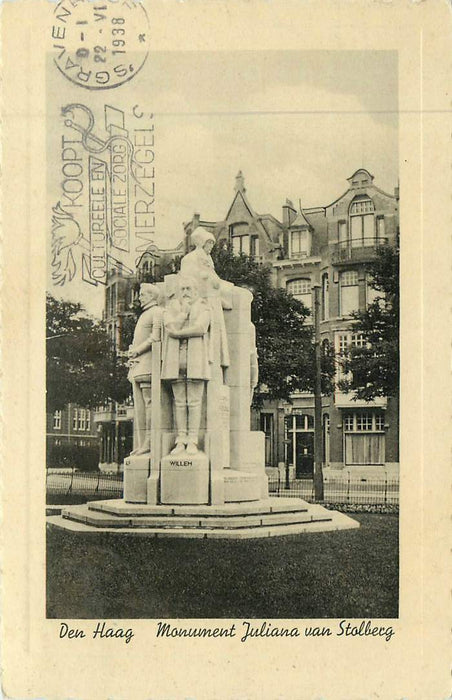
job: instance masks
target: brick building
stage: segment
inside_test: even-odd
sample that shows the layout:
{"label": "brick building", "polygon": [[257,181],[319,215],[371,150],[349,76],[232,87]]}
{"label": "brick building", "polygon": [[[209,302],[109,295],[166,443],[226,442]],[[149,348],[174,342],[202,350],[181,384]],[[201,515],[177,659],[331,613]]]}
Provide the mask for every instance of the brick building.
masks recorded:
{"label": "brick building", "polygon": [[[244,253],[271,266],[275,286],[285,288],[312,310],[312,290],[314,285],[320,285],[321,311],[320,325],[322,342],[331,344],[339,357],[351,346],[359,346],[364,340],[351,329],[351,311],[365,309],[375,296],[366,273],[366,264],[374,258],[379,245],[397,245],[399,228],[398,191],[386,193],[374,184],[374,178],[366,169],[359,169],[349,179],[345,192],[333,202],[324,206],[296,208],[289,199],[282,207],[281,221],[271,214],[257,214],[248,198],[242,172],[237,173],[233,198],[223,221],[204,221],[198,213],[184,227],[184,240],[173,251],[159,251],[155,246],[145,254],[139,264],[136,277],[126,278],[116,271],[110,278],[106,291],[106,321],[120,346],[121,320],[133,301],[133,286],[143,275],[145,263],[149,271],[162,261],[191,250],[191,233],[199,225],[212,231],[217,241],[228,240],[236,253]],[[394,472],[398,469],[398,407],[394,399],[379,398],[372,402],[354,401],[351,394],[344,394],[337,390],[322,399],[323,460],[325,473],[348,469],[358,476]],[[294,394],[291,403],[269,402],[252,417],[253,428],[263,430],[266,436],[266,461],[269,468],[288,464],[294,476],[301,478],[312,475],[314,444],[314,396],[309,394]],[[102,425],[105,464],[122,460],[131,445],[131,407],[118,407],[115,413],[96,414],[95,420]]]}
{"label": "brick building", "polygon": [[68,404],[65,408],[46,415],[46,442],[48,451],[54,446],[58,447],[64,445],[73,445],[79,447],[92,447],[98,445],[98,433],[94,418],[94,412],[89,409],[81,408],[73,404]]}

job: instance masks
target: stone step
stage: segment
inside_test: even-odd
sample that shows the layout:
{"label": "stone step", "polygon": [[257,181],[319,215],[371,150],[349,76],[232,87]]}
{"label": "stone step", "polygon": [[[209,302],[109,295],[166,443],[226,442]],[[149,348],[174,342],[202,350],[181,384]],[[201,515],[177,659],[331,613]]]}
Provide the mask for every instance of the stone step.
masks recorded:
{"label": "stone step", "polygon": [[326,520],[315,520],[308,522],[292,524],[243,528],[177,528],[164,528],[96,527],[74,520],[70,520],[61,516],[52,516],[47,519],[49,527],[70,531],[74,533],[95,536],[104,533],[115,535],[144,536],[150,538],[225,539],[252,539],[312,533],[336,531],[359,528],[359,523],[343,513],[328,510],[330,517]]}
{"label": "stone step", "polygon": [[275,526],[300,523],[309,523],[315,521],[326,521],[331,519],[330,511],[312,506],[308,509],[304,508],[295,512],[283,513],[273,513],[221,516],[184,515],[186,516],[167,514],[156,516],[142,515],[138,517],[133,517],[107,513],[93,509],[86,505],[64,508],[62,513],[63,518],[73,520],[97,527],[122,528],[189,528],[232,529],[250,528],[266,526]]}
{"label": "stone step", "polygon": [[113,499],[88,503],[88,509],[124,517],[160,516],[164,515],[175,516],[188,516],[192,515],[209,517],[218,516],[223,517],[237,515],[241,516],[255,514],[285,513],[307,511],[314,506],[298,498],[271,498],[253,502],[229,503],[218,505],[155,505],[127,503],[121,499]]}

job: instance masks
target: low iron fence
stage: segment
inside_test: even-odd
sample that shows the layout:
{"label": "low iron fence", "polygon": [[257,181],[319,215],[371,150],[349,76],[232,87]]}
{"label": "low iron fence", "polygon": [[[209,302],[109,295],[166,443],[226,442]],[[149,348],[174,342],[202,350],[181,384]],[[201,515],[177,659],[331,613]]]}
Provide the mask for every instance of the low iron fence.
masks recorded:
{"label": "low iron fence", "polygon": [[[378,479],[374,478],[360,479],[348,474],[342,477],[327,478],[324,482],[324,503],[339,504],[370,505],[399,505],[399,480],[395,478],[388,478]],[[315,502],[314,484],[313,479],[300,479],[292,480],[286,489],[285,477],[280,476],[269,477],[269,493],[273,496],[301,498],[309,502]]]}
{"label": "low iron fence", "polygon": [[[75,469],[48,469],[46,475],[46,489],[48,499],[54,501],[60,497],[66,500],[72,498],[91,500],[95,498],[101,499],[116,498],[121,498],[123,494],[123,474],[119,472],[115,473],[93,472],[81,472]],[[324,483],[324,503],[334,504],[373,505],[386,505],[399,506],[399,480],[394,478],[374,479],[356,479],[349,474],[343,477],[328,478]],[[291,480],[288,489],[284,477],[280,475],[269,477],[269,492],[271,497],[284,497],[301,498],[309,502],[315,502],[314,484],[312,479],[299,479]]]}
{"label": "low iron fence", "polygon": [[58,495],[65,498],[74,497],[80,497],[105,499],[110,498],[118,498],[122,497],[123,491],[123,473],[106,473],[98,471],[92,472],[80,472],[74,468],[56,469],[48,468],[46,472],[46,487],[47,497],[53,499]]}

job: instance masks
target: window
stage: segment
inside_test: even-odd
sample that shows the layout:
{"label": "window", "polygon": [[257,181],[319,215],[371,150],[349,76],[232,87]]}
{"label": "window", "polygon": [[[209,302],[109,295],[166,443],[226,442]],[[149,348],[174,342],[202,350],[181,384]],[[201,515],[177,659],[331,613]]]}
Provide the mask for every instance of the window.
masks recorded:
{"label": "window", "polygon": [[323,274],[322,277],[322,320],[329,320],[329,285],[328,274]]}
{"label": "window", "polygon": [[81,431],[89,431],[91,426],[90,425],[90,413],[89,409],[74,408],[73,413],[73,418],[72,425],[74,430]]}
{"label": "window", "polygon": [[273,414],[261,413],[260,420],[260,427],[265,436],[265,465],[269,466],[273,465],[273,432],[274,434],[273,425],[274,425]]}
{"label": "window", "polygon": [[231,226],[230,229],[231,240],[233,253],[236,255],[244,254],[250,256],[250,240],[248,223],[239,223]]}
{"label": "window", "polygon": [[130,291],[131,291],[130,296],[130,305],[133,306],[137,301],[138,303],[139,296],[139,292],[137,288],[132,287]]}
{"label": "window", "polygon": [[88,409],[78,409],[78,430],[83,431],[90,430],[90,413]]}
{"label": "window", "polygon": [[84,431],[86,428],[86,413],[85,409],[79,409],[78,412],[78,430]]}
{"label": "window", "polygon": [[311,284],[309,279],[300,278],[288,282],[286,288],[288,292],[303,303],[309,310],[312,306]]}
{"label": "window", "polygon": [[250,256],[255,258],[259,257],[259,237],[256,235],[252,235],[250,241]]}
{"label": "window", "polygon": [[310,431],[314,430],[314,416],[307,414],[294,414],[295,424],[295,429],[298,431]]}
{"label": "window", "polygon": [[290,251],[291,256],[298,257],[307,257],[310,252],[309,238],[307,230],[300,230],[291,232]]}
{"label": "window", "polygon": [[375,240],[374,206],[371,199],[367,197],[357,199],[353,200],[349,210],[350,218],[350,238],[352,247],[358,247],[374,245]]}
{"label": "window", "polygon": [[339,243],[343,245],[347,242],[348,238],[347,233],[347,223],[344,221],[340,221],[338,225],[338,227]]}
{"label": "window", "polygon": [[362,333],[352,333],[350,336],[350,346],[353,348],[358,348],[365,347],[366,343],[366,341]]}
{"label": "window", "polygon": [[343,371],[342,364],[342,360],[348,355],[350,348],[356,348],[365,347],[367,343],[362,333],[341,333],[336,336],[336,351],[339,356],[339,360],[337,368],[337,375],[338,379],[346,379],[348,375]]}
{"label": "window", "polygon": [[381,243],[385,241],[385,220],[383,216],[379,216],[381,217],[377,217],[377,243],[381,242]]}
{"label": "window", "polygon": [[371,412],[358,412],[345,415],[343,420],[344,440],[344,459],[346,465],[373,465],[384,464],[385,458],[385,448],[384,417],[381,413]]}
{"label": "window", "polygon": [[62,411],[60,410],[56,410],[53,415],[53,429],[61,429],[62,417]]}
{"label": "window", "polygon": [[340,316],[347,316],[359,309],[359,297],[358,274],[357,270],[350,270],[340,273]]}
{"label": "window", "polygon": [[371,305],[376,299],[380,299],[383,303],[384,292],[374,289],[372,285],[372,276],[368,274],[366,277],[366,306]]}

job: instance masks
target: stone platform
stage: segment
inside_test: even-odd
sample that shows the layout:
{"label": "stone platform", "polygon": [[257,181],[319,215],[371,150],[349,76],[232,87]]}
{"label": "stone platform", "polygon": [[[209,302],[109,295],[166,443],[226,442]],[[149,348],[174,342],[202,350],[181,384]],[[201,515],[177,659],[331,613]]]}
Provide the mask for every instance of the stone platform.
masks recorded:
{"label": "stone platform", "polygon": [[99,501],[82,505],[63,507],[60,515],[52,515],[46,519],[50,526],[80,533],[113,533],[154,537],[232,539],[258,538],[358,528],[359,523],[342,513],[328,510],[317,504],[309,504],[301,499],[285,498],[270,498],[265,500],[217,505],[154,505],[125,503],[122,499]]}

